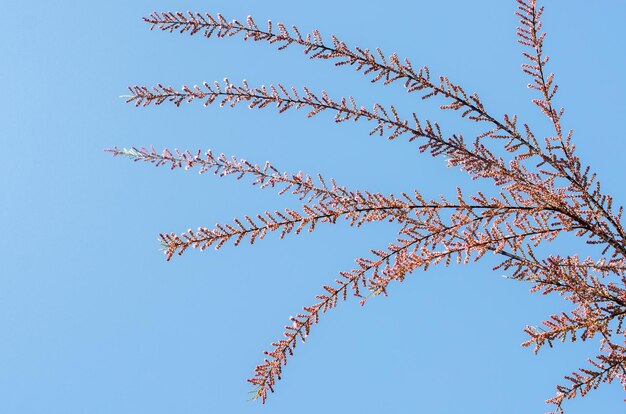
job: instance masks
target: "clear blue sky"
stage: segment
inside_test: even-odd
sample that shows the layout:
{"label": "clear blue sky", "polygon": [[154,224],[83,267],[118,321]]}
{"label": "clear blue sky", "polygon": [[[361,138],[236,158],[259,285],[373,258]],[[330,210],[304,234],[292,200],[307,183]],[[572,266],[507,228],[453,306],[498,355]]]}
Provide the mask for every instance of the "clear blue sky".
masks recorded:
{"label": "clear blue sky", "polygon": [[[279,115],[273,110],[254,111],[194,105],[137,109],[120,99],[128,85],[162,83],[176,86],[230,78],[234,83],[246,78],[251,85],[276,83],[327,90],[331,96],[354,95],[362,104],[384,103],[442,120],[448,131],[462,131],[465,124],[404,93],[401,86],[373,85],[352,70],[306,59],[297,47],[278,53],[273,46],[149,31],[140,18],[154,10],[196,10],[222,13],[229,19],[253,15],[260,24],[268,18],[339,36],[349,44],[396,52],[479,93],[495,114],[517,113],[528,122],[542,125],[526,88],[515,33],[515,1],[404,1],[370,5],[357,0],[307,2],[207,1],[102,2],[4,0],[0,38],[2,93],[0,104],[0,260],[0,413],[118,413],[381,413],[542,413],[556,383],[595,353],[598,343],[559,345],[536,356],[521,346],[525,324],[536,324],[564,307],[559,298],[529,295],[527,285],[505,279],[490,270],[496,261],[491,257],[470,266],[438,267],[412,275],[386,298],[375,298],[362,309],[354,299],[325,315],[305,345],[299,347],[267,405],[247,401],[248,378],[291,315],[310,302],[339,271],[353,269],[355,259],[393,240],[395,228],[384,223],[353,230],[343,222],[283,240],[271,236],[256,245],[189,253],[167,264],[158,249],[157,234],[230,221],[233,217],[296,205],[295,201],[232,179],[164,169],[111,158],[103,148],[141,146],[212,150],[262,163],[268,159],[284,171],[320,172],[348,187],[390,193],[419,189],[429,197],[453,193],[457,184],[471,191],[484,186],[445,166],[442,160],[418,154],[416,143],[369,138],[367,123],[334,125],[330,113],[308,120],[302,111]],[[597,171],[606,191],[626,205],[623,126],[626,92],[624,38],[626,2],[567,1],[550,4],[545,14],[546,46],[561,89],[557,101],[568,109],[564,124],[574,129],[579,155]],[[624,413],[623,390],[616,383],[566,405],[569,413]],[[554,244],[570,251],[581,251],[578,242]]]}

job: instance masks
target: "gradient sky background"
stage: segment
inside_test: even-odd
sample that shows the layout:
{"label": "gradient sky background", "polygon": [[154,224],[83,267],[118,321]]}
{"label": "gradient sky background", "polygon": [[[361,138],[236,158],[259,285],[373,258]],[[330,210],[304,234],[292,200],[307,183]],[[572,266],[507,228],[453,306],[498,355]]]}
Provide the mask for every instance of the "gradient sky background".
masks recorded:
{"label": "gradient sky background", "polygon": [[[596,352],[597,342],[560,345],[537,356],[519,345],[526,338],[521,329],[563,309],[562,299],[528,294],[528,285],[508,280],[490,269],[497,262],[490,256],[471,266],[438,267],[416,273],[390,291],[390,297],[373,299],[362,309],[354,299],[325,315],[305,345],[299,347],[267,405],[248,401],[248,378],[284,325],[342,270],[353,269],[355,259],[394,240],[395,225],[384,223],[353,229],[343,222],[280,241],[275,234],[256,244],[190,253],[166,263],[157,243],[158,232],[179,232],[269,210],[299,205],[296,200],[234,180],[131,163],[102,152],[106,147],[150,146],[222,152],[260,163],[270,159],[281,170],[320,173],[348,187],[390,193],[420,189],[426,196],[453,195],[456,184],[470,191],[489,187],[445,166],[445,161],[418,154],[416,143],[369,138],[367,122],[334,125],[330,112],[309,120],[303,111],[278,112],[187,105],[137,109],[120,99],[128,85],[161,83],[177,86],[224,79],[256,85],[276,83],[327,90],[332,97],[354,95],[363,105],[391,104],[441,121],[447,132],[463,131],[468,123],[437,111],[435,101],[422,102],[398,86],[371,85],[361,74],[320,61],[309,61],[296,46],[282,53],[266,44],[153,32],[140,18],[154,10],[193,10],[223,13],[227,19],[254,17],[260,25],[268,18],[341,38],[348,43],[409,57],[416,68],[427,63],[434,75],[444,74],[482,97],[494,114],[517,113],[540,132],[545,125],[530,102],[515,36],[515,1],[418,1],[368,5],[360,1],[203,1],[105,2],[4,0],[0,38],[2,93],[0,104],[0,231],[0,413],[22,413],[341,413],[540,413],[548,410],[543,401],[554,394],[554,386]],[[557,101],[566,107],[565,125],[574,129],[579,156],[597,171],[606,191],[625,204],[623,129],[626,61],[624,50],[625,2],[554,1],[545,13],[546,48],[561,88]],[[617,382],[566,405],[567,413],[624,413],[623,392]],[[556,241],[559,251],[586,251],[577,240]]]}

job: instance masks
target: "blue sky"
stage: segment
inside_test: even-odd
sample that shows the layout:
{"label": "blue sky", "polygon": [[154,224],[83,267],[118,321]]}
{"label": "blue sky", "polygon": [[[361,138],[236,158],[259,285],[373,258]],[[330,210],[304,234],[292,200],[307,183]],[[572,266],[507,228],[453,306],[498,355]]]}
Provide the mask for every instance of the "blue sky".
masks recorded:
{"label": "blue sky", "polygon": [[[311,413],[315,412],[540,413],[560,380],[594,354],[598,343],[559,344],[537,356],[521,346],[525,324],[536,324],[564,307],[559,298],[528,294],[528,286],[506,279],[489,269],[496,263],[492,256],[469,266],[438,267],[415,273],[384,298],[373,299],[362,309],[354,299],[325,315],[285,369],[283,379],[266,405],[247,401],[248,378],[272,341],[280,337],[283,325],[343,270],[353,269],[355,259],[393,240],[395,227],[383,223],[355,229],[341,223],[282,240],[272,235],[258,244],[189,253],[166,264],[157,241],[158,232],[176,232],[299,204],[290,198],[252,187],[249,182],[163,169],[112,158],[103,148],[141,146],[212,150],[262,163],[268,159],[281,170],[324,174],[351,188],[391,193],[418,189],[429,197],[453,194],[457,184],[470,191],[487,187],[417,151],[416,143],[369,138],[367,123],[334,124],[329,113],[307,120],[304,111],[277,112],[187,105],[177,109],[170,105],[137,109],[120,99],[129,85],[162,83],[175,86],[224,79],[256,85],[275,83],[328,91],[333,98],[352,94],[364,106],[379,102],[441,120],[447,131],[461,130],[467,124],[404,92],[400,85],[373,85],[353,70],[307,59],[296,46],[280,53],[270,45],[152,32],[140,18],[155,10],[192,10],[223,13],[228,20],[253,15],[259,24],[269,19],[337,35],[349,44],[394,52],[478,92],[495,114],[516,113],[540,130],[545,125],[530,102],[515,36],[515,1],[470,2],[455,0],[397,2],[386,8],[357,1],[275,2],[234,1],[54,2],[5,0],[0,42],[3,96],[0,106],[0,212],[0,332],[0,412],[11,413]],[[557,102],[566,108],[565,126],[574,128],[578,154],[597,171],[605,190],[625,205],[623,120],[626,61],[623,46],[626,4],[573,1],[550,4],[545,14],[546,48],[561,88]],[[616,383],[566,405],[567,413],[623,413],[623,390]],[[576,240],[555,243],[556,251],[585,249]]]}

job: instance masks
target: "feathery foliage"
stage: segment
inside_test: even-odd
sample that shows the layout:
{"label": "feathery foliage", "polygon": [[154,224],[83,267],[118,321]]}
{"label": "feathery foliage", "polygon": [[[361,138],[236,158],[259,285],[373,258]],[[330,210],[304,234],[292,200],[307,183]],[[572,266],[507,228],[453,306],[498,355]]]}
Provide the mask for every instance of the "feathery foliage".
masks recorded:
{"label": "feathery foliage", "polygon": [[[309,118],[325,111],[334,112],[335,122],[366,120],[372,124],[371,134],[418,141],[420,152],[446,157],[449,165],[467,172],[474,179],[487,179],[501,191],[497,197],[488,197],[480,192],[466,196],[458,188],[455,200],[428,200],[415,190],[395,196],[348,189],[320,176],[286,173],[267,163],[263,167],[235,157],[216,156],[211,152],[174,151],[139,148],[107,150],[117,155],[172,168],[199,169],[200,173],[211,172],[220,176],[249,177],[262,188],[277,188],[279,194],[293,194],[305,203],[300,210],[288,209],[235,218],[233,223],[177,233],[162,233],[160,238],[167,261],[191,248],[221,247],[229,241],[253,243],[276,231],[281,237],[345,219],[353,226],[376,221],[392,221],[401,225],[396,239],[383,249],[372,249],[371,255],[357,259],[355,269],[339,272],[339,277],[286,325],[284,337],[274,342],[249,382],[255,386],[255,395],[265,401],[300,339],[304,342],[321,315],[352,294],[364,302],[373,295],[386,294],[389,283],[402,281],[408,273],[434,265],[475,261],[491,252],[502,259],[495,269],[507,270],[513,279],[532,283],[532,292],[557,293],[574,305],[574,310],[549,316],[542,327],[525,327],[529,339],[521,345],[538,350],[555,342],[600,338],[599,354],[590,359],[591,368],[582,368],[566,377],[566,385],[557,385],[557,393],[546,402],[555,404],[555,412],[562,412],[563,402],[617,379],[626,387],[626,350],[623,324],[626,311],[626,232],[621,223],[623,207],[614,208],[611,196],[604,193],[594,173],[577,158],[571,132],[560,124],[564,110],[553,106],[558,88],[551,73],[546,72],[548,58],[543,49],[542,11],[535,0],[517,0],[520,25],[517,30],[518,42],[525,47],[522,69],[530,78],[529,87],[538,93],[533,102],[552,124],[552,132],[541,137],[515,115],[504,115],[500,120],[489,113],[477,93],[469,93],[446,77],[432,78],[428,67],[414,68],[407,59],[345,44],[335,36],[327,43],[317,30],[304,35],[296,27],[270,23],[261,29],[250,16],[245,22],[229,21],[219,14],[156,12],[143,19],[154,29],[220,38],[240,36],[245,40],[275,44],[279,50],[298,46],[312,59],[328,60],[338,66],[348,66],[371,77],[371,82],[401,83],[408,94],[416,93],[422,99],[443,98],[442,110],[450,110],[482,127],[483,132],[469,139],[459,134],[444,136],[438,123],[412,114],[409,120],[401,117],[395,107],[376,104],[370,109],[360,106],[353,97],[333,99],[324,91],[316,93],[280,85],[253,87],[245,83],[218,82],[177,89],[167,86],[131,86],[127,102],[140,106],[158,105],[170,102],[177,106],[200,99],[206,105],[246,105],[251,108],[274,107],[281,113],[291,109],[305,109]],[[599,257],[540,255],[535,248],[567,232],[602,249]],[[495,154],[500,147],[510,154],[507,159]]]}

